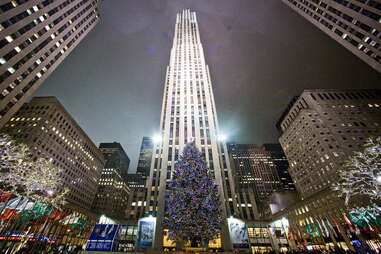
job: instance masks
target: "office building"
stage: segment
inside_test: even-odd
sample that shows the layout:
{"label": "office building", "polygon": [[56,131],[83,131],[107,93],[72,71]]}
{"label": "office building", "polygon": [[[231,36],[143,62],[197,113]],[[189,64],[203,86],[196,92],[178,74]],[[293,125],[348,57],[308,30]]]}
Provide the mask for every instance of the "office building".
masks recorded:
{"label": "office building", "polygon": [[99,148],[103,155],[105,160],[105,164],[98,182],[98,189],[96,197],[93,204],[93,207],[97,214],[103,214],[115,220],[122,220],[126,219],[126,214],[125,214],[130,191],[127,184],[121,174],[127,171],[130,161],[121,144],[116,142],[110,143],[100,143]]}
{"label": "office building", "polygon": [[153,150],[153,142],[152,138],[148,137],[143,137],[141,146],[140,150],[138,163],[136,173],[141,175],[144,180],[146,180],[148,176],[149,176],[151,163]]}
{"label": "office building", "polygon": [[310,196],[319,191],[329,187],[336,178],[337,169],[341,168],[344,161],[355,151],[360,151],[366,139],[371,136],[379,136],[381,131],[381,106],[380,101],[381,95],[380,90],[305,90],[297,99],[293,99],[277,124],[282,134],[279,139],[290,165],[289,172],[295,183],[297,189],[303,198]]}
{"label": "office building", "polygon": [[98,187],[97,182],[104,165],[104,160],[101,152],[72,117],[55,97],[35,97],[28,103],[24,104],[20,110],[14,115],[1,131],[8,134],[15,139],[28,145],[35,157],[39,157],[50,158],[55,165],[62,169],[62,178],[64,187],[68,187],[71,190],[67,196],[67,200],[70,206],[80,211],[90,211]]}
{"label": "office building", "polygon": [[381,73],[381,55],[380,50],[381,28],[381,3],[377,0],[352,1],[342,0],[281,0],[291,8],[350,51],[370,66]]}
{"label": "office building", "polygon": [[[308,235],[301,233],[306,231],[307,227],[315,230],[315,225],[324,225],[323,230],[319,229],[319,237],[315,240],[310,237],[308,241],[317,243],[334,242],[341,242],[347,246],[351,246],[350,240],[345,232],[350,231],[347,222],[343,216],[349,209],[333,190],[332,185],[338,178],[338,170],[342,169],[346,160],[356,152],[362,151],[366,139],[370,137],[377,137],[381,135],[381,90],[372,89],[350,90],[306,90],[292,100],[278,122],[277,125],[281,133],[280,141],[290,165],[289,172],[302,199],[273,216],[277,218],[288,217],[293,234],[293,240],[303,243]],[[351,202],[365,207],[370,204],[359,204],[367,201],[354,198]]]}
{"label": "office building", "polygon": [[130,163],[130,160],[128,156],[123,148],[120,143],[116,142],[111,142],[113,143],[102,143],[98,146],[104,156],[106,165],[105,164],[105,168],[112,168],[116,170],[118,174],[122,177],[125,182],[127,183],[128,175],[128,171]]}
{"label": "office building", "polygon": [[[99,215],[105,215],[110,218],[121,221],[126,219],[126,210],[128,203],[128,198],[130,194],[130,191],[126,183],[118,172],[118,170],[114,168],[104,168],[98,181],[98,188],[96,196],[93,204],[93,208],[95,212]],[[107,158],[106,161],[107,164]]]}
{"label": "office building", "polygon": [[127,219],[132,223],[137,223],[137,221],[145,215],[146,197],[147,190],[146,187],[146,177],[139,173],[128,174],[128,181],[127,183],[131,191],[129,196],[126,214]]}
{"label": "office building", "polygon": [[[203,48],[201,43],[196,13],[188,10],[184,10],[177,14],[174,35],[169,64],[166,70],[161,118],[158,136],[155,140],[154,149],[149,178],[147,184],[147,202],[146,209],[157,216],[154,246],[156,250],[161,250],[163,246],[163,215],[165,211],[165,199],[168,183],[172,178],[175,164],[185,145],[189,142],[193,142],[202,153],[207,163],[211,174],[214,178],[217,185],[221,200],[221,208],[223,219],[235,213],[236,208],[234,183],[226,146],[219,130],[211,80],[208,66],[205,61]],[[231,246],[227,229],[227,222],[222,227],[221,241],[224,249],[229,250]]]}
{"label": "office building", "polygon": [[279,178],[283,186],[282,187],[283,191],[291,191],[295,190],[295,186],[291,177],[288,171],[289,165],[288,161],[280,144],[276,143],[278,144],[263,144],[263,148],[270,153],[271,159],[275,165]]}
{"label": "office building", "polygon": [[233,165],[237,191],[239,211],[240,217],[246,221],[250,221],[257,220],[263,217],[263,213],[271,195],[275,192],[280,191],[283,189],[282,183],[278,175],[276,164],[272,157],[272,154],[263,147],[251,144],[243,144],[229,143],[228,147],[230,159]]}
{"label": "office building", "polygon": [[0,128],[8,121],[37,89],[42,83],[57,67],[99,21],[98,0],[51,1],[35,0],[37,1],[10,0],[0,2],[0,101]]}

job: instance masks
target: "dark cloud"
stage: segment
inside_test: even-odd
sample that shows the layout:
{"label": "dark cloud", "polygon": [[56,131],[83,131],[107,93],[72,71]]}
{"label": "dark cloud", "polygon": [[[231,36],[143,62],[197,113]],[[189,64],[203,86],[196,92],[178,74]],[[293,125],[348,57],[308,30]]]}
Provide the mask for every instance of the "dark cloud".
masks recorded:
{"label": "dark cloud", "polygon": [[176,13],[184,8],[189,8],[197,12],[206,59],[211,71],[220,126],[229,135],[229,139],[247,143],[274,142],[279,137],[274,124],[291,97],[308,88],[352,88],[377,87],[381,82],[381,75],[369,67],[359,59],[278,0],[190,0],[186,1],[170,0],[103,0],[101,8],[101,21],[97,26],[50,77],[38,91],[38,95],[56,95],[95,143],[113,141],[120,141],[133,161],[131,171],[135,170],[138,151],[142,135],[151,135],[158,130],[166,65],[168,64]]}

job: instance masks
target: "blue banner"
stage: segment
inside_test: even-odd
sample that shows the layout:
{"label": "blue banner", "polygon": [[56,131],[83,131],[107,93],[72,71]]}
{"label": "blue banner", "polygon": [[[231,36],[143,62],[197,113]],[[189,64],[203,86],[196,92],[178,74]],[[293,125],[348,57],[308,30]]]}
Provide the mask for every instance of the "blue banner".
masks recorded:
{"label": "blue banner", "polygon": [[86,250],[89,251],[113,251],[115,239],[117,233],[119,229],[119,225],[115,224],[96,224],[94,227],[89,240],[88,239]]}
{"label": "blue banner", "polygon": [[138,225],[137,249],[147,249],[152,248],[154,240],[155,234],[156,218],[152,217],[147,217],[139,220]]}
{"label": "blue banner", "polygon": [[250,244],[248,234],[248,230],[246,225],[244,221],[241,220],[236,218],[232,217],[228,218],[228,225],[230,237],[233,247],[234,248],[249,248]]}

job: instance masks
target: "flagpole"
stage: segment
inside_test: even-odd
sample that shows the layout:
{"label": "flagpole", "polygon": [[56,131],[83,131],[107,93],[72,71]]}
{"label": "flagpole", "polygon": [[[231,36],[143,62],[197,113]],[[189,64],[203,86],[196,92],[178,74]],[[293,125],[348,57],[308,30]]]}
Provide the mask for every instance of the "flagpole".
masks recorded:
{"label": "flagpole", "polygon": [[[8,226],[12,220],[12,218],[14,215],[13,213],[5,225],[0,232],[1,236],[2,235],[7,232],[3,232],[9,230],[5,230],[9,227]],[[14,210],[17,211],[17,208],[22,200],[23,200],[23,198],[21,195],[20,197],[16,195],[15,199],[16,198],[19,198],[15,207]],[[1,244],[0,251],[3,251],[4,247],[6,247],[6,246],[8,242],[7,237],[5,237],[4,244]],[[11,230],[12,228],[12,227],[10,228]],[[5,206],[5,208],[4,211],[6,208]]]}

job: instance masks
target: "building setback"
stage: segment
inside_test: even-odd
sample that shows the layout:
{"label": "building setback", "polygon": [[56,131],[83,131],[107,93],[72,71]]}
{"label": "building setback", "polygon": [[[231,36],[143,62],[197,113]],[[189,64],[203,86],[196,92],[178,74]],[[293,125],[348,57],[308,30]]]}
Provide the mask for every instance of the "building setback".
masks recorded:
{"label": "building setback", "polygon": [[[205,62],[203,48],[201,43],[196,14],[188,10],[184,10],[177,14],[173,44],[171,51],[169,64],[166,71],[160,126],[160,134],[161,140],[155,143],[149,178],[147,184],[147,211],[157,215],[155,243],[154,249],[160,250],[163,246],[163,218],[168,182],[172,179],[175,161],[177,161],[186,143],[193,142],[202,153],[208,165],[211,174],[215,180],[220,194],[222,215],[225,219],[236,211],[234,182],[230,165],[226,146],[223,142],[218,140],[218,124],[209,69]],[[229,237],[226,224],[223,224],[222,243],[225,250],[231,249]]]}
{"label": "building setback", "polygon": [[36,158],[41,157],[52,159],[54,165],[62,169],[62,177],[64,187],[68,187],[70,191],[67,198],[69,205],[80,210],[90,211],[97,189],[97,182],[104,164],[104,160],[100,151],[87,135],[55,97],[34,97],[30,102],[23,105],[22,107],[1,130],[17,140],[28,145],[31,151]]}
{"label": "building setback", "polygon": [[283,186],[279,177],[276,164],[272,157],[272,154],[263,147],[252,144],[242,144],[230,143],[228,145],[229,155],[235,172],[236,184],[238,199],[238,208],[240,217],[246,221],[251,221],[260,219],[271,195],[275,192],[283,190]]}
{"label": "building setback", "polygon": [[37,0],[33,1],[13,0],[11,1],[1,1],[0,6],[0,101],[0,129],[36,90],[42,83],[99,21],[98,0],[65,0],[49,1]]}
{"label": "building setback", "polygon": [[281,0],[286,4],[305,18],[320,29],[338,42],[377,71],[381,73],[381,55],[380,50],[381,28],[381,2],[373,0],[359,1],[335,0]]}

